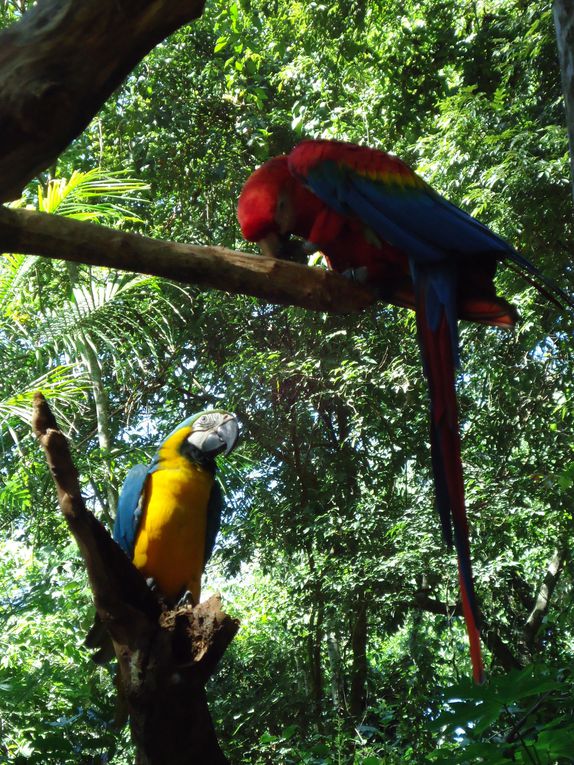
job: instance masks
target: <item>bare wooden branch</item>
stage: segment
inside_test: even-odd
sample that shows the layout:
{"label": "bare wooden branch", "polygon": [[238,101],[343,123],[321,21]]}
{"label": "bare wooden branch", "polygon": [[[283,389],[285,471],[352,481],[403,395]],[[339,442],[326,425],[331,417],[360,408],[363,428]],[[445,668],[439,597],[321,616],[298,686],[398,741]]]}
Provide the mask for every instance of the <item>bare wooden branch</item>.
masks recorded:
{"label": "bare wooden branch", "polygon": [[565,548],[557,548],[554,553],[548,565],[547,571],[537,596],[535,604],[524,626],[524,640],[527,647],[532,650],[536,636],[545,616],[548,612],[550,601],[554,591],[563,565],[566,552]]}
{"label": "bare wooden branch", "polygon": [[[523,666],[500,636],[486,621],[483,615],[481,626],[481,638],[494,656],[497,663],[507,671],[518,668]],[[449,617],[463,617],[463,610],[460,601],[454,606],[429,597],[428,590],[423,589],[416,592],[412,605],[428,612]]]}
{"label": "bare wooden branch", "polygon": [[294,305],[314,310],[341,313],[359,311],[376,300],[373,292],[333,272],[276,259],[234,251],[224,248],[182,244],[157,240],[135,234],[123,232],[94,224],[38,212],[0,207],[0,250],[67,260],[156,275],[203,287],[250,295],[275,303]]}
{"label": "bare wooden branch", "polygon": [[201,15],[205,0],[45,0],[40,1],[17,23],[0,34],[0,201],[18,198],[24,185],[41,170],[49,166],[70,142],[81,133],[106,100],[139,61],[158,43],[182,25]]}
{"label": "bare wooden branch", "polygon": [[44,450],[57,489],[60,506],[85,562],[98,615],[111,636],[118,661],[121,687],[130,717],[131,732],[136,748],[136,765],[226,765],[228,761],[218,744],[206,700],[205,685],[238,629],[238,622],[223,613],[218,595],[193,608],[189,605],[168,611],[148,586],[142,576],[100,523],[86,508],[81,495],[79,478],[66,439],[60,431],[44,397],[38,393],[34,402],[33,428]]}

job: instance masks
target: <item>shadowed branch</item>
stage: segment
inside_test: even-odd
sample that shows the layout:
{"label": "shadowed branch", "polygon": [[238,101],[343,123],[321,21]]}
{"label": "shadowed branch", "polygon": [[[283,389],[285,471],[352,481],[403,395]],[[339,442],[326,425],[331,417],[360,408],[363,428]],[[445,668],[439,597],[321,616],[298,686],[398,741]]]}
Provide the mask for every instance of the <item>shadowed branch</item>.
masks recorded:
{"label": "shadowed branch", "polygon": [[250,295],[274,303],[298,306],[314,310],[341,313],[359,311],[375,301],[373,292],[334,272],[277,259],[233,251],[225,248],[182,244],[152,239],[137,234],[122,232],[95,224],[27,210],[0,208],[0,250],[48,257],[155,275],[202,287]]}

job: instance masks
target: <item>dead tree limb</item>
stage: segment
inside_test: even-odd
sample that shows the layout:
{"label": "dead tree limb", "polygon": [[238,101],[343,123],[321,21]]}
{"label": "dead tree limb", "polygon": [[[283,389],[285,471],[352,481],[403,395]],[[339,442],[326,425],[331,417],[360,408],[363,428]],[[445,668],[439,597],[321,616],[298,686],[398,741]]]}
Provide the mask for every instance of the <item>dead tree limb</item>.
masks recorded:
{"label": "dead tree limb", "polygon": [[[505,670],[517,669],[522,667],[523,665],[500,636],[482,616],[481,625],[481,638],[494,656],[497,663]],[[432,598],[428,595],[428,591],[423,589],[415,593],[414,601],[410,604],[404,604],[410,607],[415,607],[428,612],[449,617],[463,617],[463,611],[460,600],[455,606]]]}
{"label": "dead tree limb", "polygon": [[166,277],[183,283],[235,293],[248,294],[274,303],[295,305],[314,310],[344,313],[361,310],[376,300],[373,292],[333,272],[276,259],[236,252],[225,248],[182,244],[158,240],[89,223],[33,211],[0,207],[0,251],[32,254]]}
{"label": "dead tree limb", "polygon": [[18,198],[25,184],[54,161],[72,140],[80,134],[107,99],[139,61],[155,46],[179,27],[201,15],[205,0],[72,0],[38,0],[37,4],[23,16],[21,20],[0,34],[0,202]]}
{"label": "dead tree limb", "polygon": [[538,592],[534,606],[524,626],[524,642],[530,653],[534,647],[536,636],[548,611],[550,602],[559,578],[566,554],[566,547],[555,549],[547,568],[546,574]]}
{"label": "dead tree limb", "polygon": [[57,490],[60,506],[85,562],[98,615],[109,631],[118,660],[121,685],[127,703],[133,740],[136,746],[136,765],[224,765],[228,762],[219,747],[207,705],[204,686],[238,629],[238,623],[223,613],[217,595],[199,606],[165,610],[140,574],[98,520],[86,508],[81,495],[78,474],[70,454],[68,444],[42,394],[37,393],[34,402],[33,428],[43,447]]}

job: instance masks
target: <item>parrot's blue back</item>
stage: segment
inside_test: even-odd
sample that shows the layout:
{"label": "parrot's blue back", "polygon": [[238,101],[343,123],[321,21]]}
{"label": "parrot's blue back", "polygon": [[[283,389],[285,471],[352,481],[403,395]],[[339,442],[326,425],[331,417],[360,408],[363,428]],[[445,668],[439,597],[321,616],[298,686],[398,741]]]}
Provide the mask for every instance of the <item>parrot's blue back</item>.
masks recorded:
{"label": "parrot's blue back", "polygon": [[113,535],[114,539],[131,559],[133,555],[136,536],[143,509],[140,505],[140,502],[150,467],[140,464],[132,467],[128,473],[122,487],[118,503],[118,508],[114,526]]}
{"label": "parrot's blue back", "polygon": [[314,167],[305,180],[311,190],[332,208],[344,214],[356,215],[387,241],[398,247],[420,263],[433,263],[443,260],[449,255],[461,257],[481,255],[489,252],[500,253],[500,257],[509,257],[524,265],[524,261],[510,245],[479,222],[437,194],[424,184],[406,188],[391,181],[363,176],[350,168],[338,165],[334,162],[325,162]]}

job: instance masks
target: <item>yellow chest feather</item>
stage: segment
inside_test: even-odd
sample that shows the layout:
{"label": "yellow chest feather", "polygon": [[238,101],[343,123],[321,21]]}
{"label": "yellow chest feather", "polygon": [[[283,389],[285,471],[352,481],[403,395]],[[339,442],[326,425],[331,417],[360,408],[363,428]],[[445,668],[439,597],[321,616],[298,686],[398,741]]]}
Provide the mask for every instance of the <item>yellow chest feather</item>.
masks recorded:
{"label": "yellow chest feather", "polygon": [[160,468],[148,476],[145,489],[144,510],[135,545],[133,559],[134,564],[146,577],[153,577],[160,590],[167,598],[174,600],[186,590],[190,590],[195,600],[199,600],[200,581],[204,565],[207,512],[209,498],[214,478],[209,472],[178,455],[173,459],[160,461]]}

